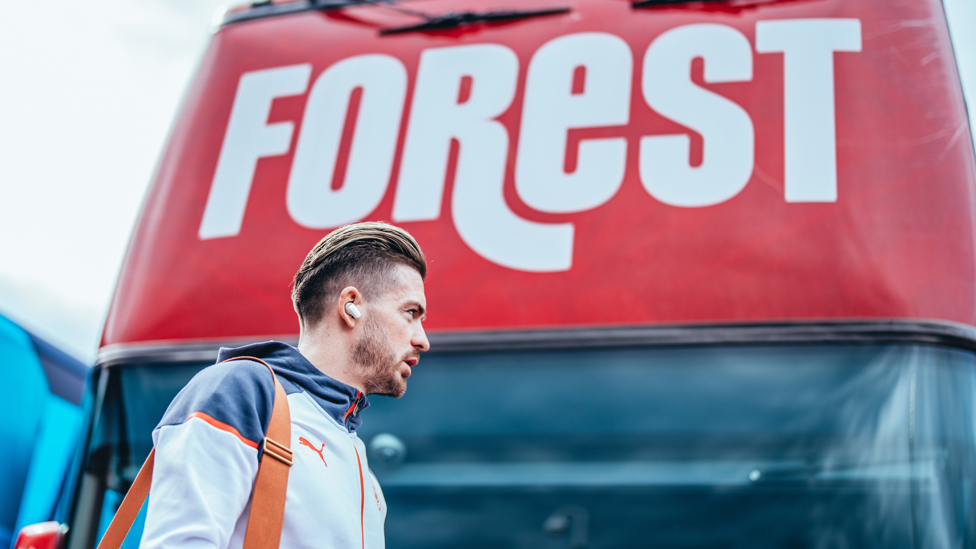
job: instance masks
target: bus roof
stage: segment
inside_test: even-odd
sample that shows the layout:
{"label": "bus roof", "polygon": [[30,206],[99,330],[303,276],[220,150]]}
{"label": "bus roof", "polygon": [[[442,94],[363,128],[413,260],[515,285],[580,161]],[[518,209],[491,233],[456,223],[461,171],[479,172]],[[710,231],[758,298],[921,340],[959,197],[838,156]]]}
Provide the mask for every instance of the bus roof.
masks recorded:
{"label": "bus roof", "polygon": [[676,4],[614,0],[427,0],[344,6],[340,0],[286,13],[261,4],[234,13],[212,38],[165,148],[126,257],[103,336],[102,345],[295,336],[299,327],[289,299],[290,279],[313,244],[339,225],[362,220],[385,220],[403,226],[419,240],[429,260],[427,327],[437,331],[824,319],[932,319],[976,325],[976,168],[966,112],[941,0],[737,0]]}

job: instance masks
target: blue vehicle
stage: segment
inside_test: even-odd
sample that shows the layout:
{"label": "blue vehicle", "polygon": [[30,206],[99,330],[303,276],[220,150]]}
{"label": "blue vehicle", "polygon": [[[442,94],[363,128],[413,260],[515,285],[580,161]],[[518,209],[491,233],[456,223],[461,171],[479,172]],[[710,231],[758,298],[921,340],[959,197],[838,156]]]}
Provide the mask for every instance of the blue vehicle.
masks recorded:
{"label": "blue vehicle", "polygon": [[7,449],[0,458],[0,547],[9,547],[14,533],[26,525],[52,520],[58,513],[58,506],[67,503],[64,480],[77,444],[83,421],[81,402],[85,380],[90,369],[79,361],[5,317],[0,315],[0,372],[5,380],[0,386],[0,416],[15,420],[0,422],[0,435]]}

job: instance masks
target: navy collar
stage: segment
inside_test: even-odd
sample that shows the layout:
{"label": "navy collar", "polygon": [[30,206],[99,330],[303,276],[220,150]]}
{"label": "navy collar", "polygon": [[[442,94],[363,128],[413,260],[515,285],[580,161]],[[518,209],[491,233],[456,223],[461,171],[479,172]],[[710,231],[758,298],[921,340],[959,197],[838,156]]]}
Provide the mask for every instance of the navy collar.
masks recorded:
{"label": "navy collar", "polygon": [[303,391],[310,395],[323,411],[351,432],[356,430],[362,423],[360,412],[370,405],[366,396],[359,390],[329,377],[317,368],[295,348],[282,342],[271,341],[235,348],[221,348],[218,354],[218,361],[223,361],[234,357],[249,356],[262,359],[272,366],[287,394]]}

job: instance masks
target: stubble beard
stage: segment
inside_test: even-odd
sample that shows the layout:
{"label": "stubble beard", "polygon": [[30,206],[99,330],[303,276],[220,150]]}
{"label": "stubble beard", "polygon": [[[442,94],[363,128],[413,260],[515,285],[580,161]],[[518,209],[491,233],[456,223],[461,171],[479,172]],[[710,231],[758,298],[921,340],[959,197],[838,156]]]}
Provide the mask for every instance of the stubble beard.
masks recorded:
{"label": "stubble beard", "polygon": [[416,354],[411,352],[405,353],[402,357],[391,347],[387,333],[371,315],[365,319],[363,334],[353,349],[353,360],[363,367],[363,379],[364,389],[367,394],[375,394],[397,398],[402,397],[406,391],[407,381],[400,373],[400,363]]}

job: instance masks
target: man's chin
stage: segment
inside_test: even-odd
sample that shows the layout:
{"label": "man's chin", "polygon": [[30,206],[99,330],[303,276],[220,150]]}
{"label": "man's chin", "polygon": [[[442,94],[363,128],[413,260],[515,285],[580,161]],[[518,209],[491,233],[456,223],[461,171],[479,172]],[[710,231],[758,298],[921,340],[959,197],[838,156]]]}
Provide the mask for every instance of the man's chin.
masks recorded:
{"label": "man's chin", "polygon": [[407,379],[401,375],[392,379],[390,385],[386,386],[383,390],[372,393],[378,395],[391,397],[397,399],[401,398],[405,394],[407,386]]}
{"label": "man's chin", "polygon": [[394,394],[390,395],[397,399],[403,397],[406,391],[407,387],[407,382],[406,378],[402,378],[402,383],[397,384]]}

